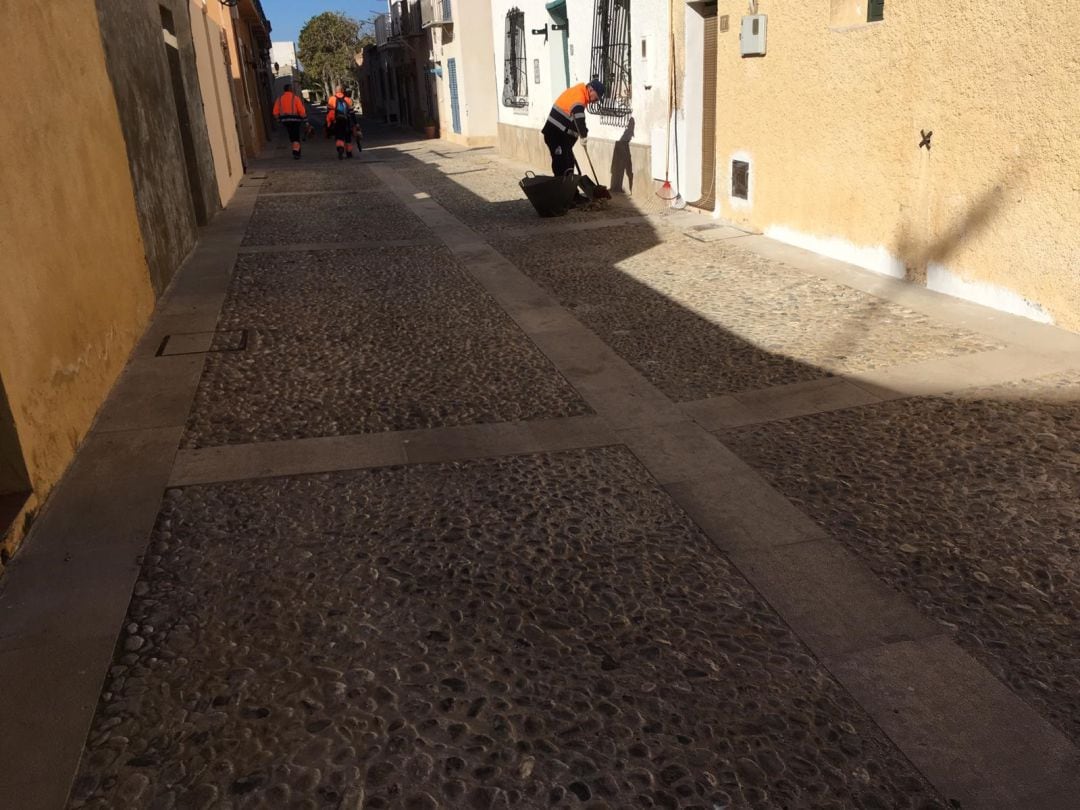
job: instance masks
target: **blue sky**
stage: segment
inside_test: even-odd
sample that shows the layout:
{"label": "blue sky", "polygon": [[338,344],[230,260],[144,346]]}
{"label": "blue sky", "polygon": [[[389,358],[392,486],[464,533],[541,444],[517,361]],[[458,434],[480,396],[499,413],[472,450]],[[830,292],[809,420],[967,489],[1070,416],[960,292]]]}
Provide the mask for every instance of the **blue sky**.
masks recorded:
{"label": "blue sky", "polygon": [[386,0],[262,0],[263,9],[271,24],[271,39],[275,41],[297,41],[301,29],[308,19],[325,11],[342,11],[351,16],[363,20],[375,13],[386,11]]}

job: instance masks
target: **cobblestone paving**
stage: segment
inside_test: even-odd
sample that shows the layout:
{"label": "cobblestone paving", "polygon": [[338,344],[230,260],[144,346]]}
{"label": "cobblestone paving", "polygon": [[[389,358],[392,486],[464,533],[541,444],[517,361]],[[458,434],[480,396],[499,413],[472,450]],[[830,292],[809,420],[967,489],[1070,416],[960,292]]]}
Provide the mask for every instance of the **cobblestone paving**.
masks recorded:
{"label": "cobblestone paving", "polygon": [[997,348],[995,343],[969,332],[944,326],[920,314],[841,285],[828,283],[723,242],[702,244],[668,228],[654,228],[643,222],[573,235],[562,256],[552,251],[548,236],[493,241],[499,251],[551,291],[584,322],[671,398],[682,401],[820,378],[836,372],[850,372]]}
{"label": "cobblestone paving", "polygon": [[262,185],[261,192],[267,193],[350,190],[381,188],[381,184],[374,175],[369,167],[351,164],[336,171],[325,168],[269,170],[267,178]]}
{"label": "cobblestone paving", "polygon": [[89,738],[71,806],[97,808],[511,808],[931,808],[945,805],[745,581],[741,579],[624,449],[603,450],[197,487],[168,492]]}
{"label": "cobblestone paving", "polygon": [[300,197],[271,197],[258,199],[243,245],[282,245],[326,242],[330,247],[333,242],[396,239],[419,239],[429,235],[427,228],[387,191],[373,191],[364,193]]}
{"label": "cobblestone paving", "polygon": [[913,399],[723,432],[720,439],[760,470],[789,497],[864,559],[882,578],[955,633],[958,641],[1015,691],[1071,737],[1080,743],[1080,548],[1080,372],[970,392],[962,397]]}
{"label": "cobblestone paving", "polygon": [[572,210],[562,217],[540,218],[518,185],[522,174],[504,163],[493,161],[487,157],[473,157],[467,152],[448,159],[432,159],[418,152],[413,156],[416,161],[394,167],[411,182],[472,228],[482,233],[494,233],[505,230],[526,227],[542,228],[607,218],[622,217],[636,213],[629,201],[616,199],[606,203]]}
{"label": "cobblestone paving", "polygon": [[248,329],[248,344],[244,351],[209,354],[189,421],[184,446],[191,447],[579,415],[590,411],[566,381],[488,295],[476,286],[444,248],[418,247],[241,255],[219,324],[219,330]]}

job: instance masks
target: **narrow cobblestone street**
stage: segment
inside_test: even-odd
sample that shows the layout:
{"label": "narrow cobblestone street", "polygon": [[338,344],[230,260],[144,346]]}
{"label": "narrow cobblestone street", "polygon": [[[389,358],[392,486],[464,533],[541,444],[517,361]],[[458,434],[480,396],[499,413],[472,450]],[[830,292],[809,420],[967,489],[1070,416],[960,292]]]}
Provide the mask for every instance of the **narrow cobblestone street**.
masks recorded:
{"label": "narrow cobblestone street", "polygon": [[[329,143],[308,142],[302,162],[271,148],[182,271],[96,428],[116,461],[80,461],[96,490],[140,502],[103,508],[126,516],[108,529],[141,564],[103,577],[109,596],[82,635],[117,640],[106,672],[99,651],[85,654],[87,704],[55,733],[58,768],[77,766],[70,808],[281,808],[312,809],[668,808],[1076,808],[1080,771],[1080,336],[920,290],[673,210],[616,199],[604,207],[540,220],[516,186],[523,169],[488,150],[373,136],[357,160],[338,162]],[[49,558],[28,548],[28,566],[66,557],[91,580],[108,562],[62,544]],[[65,521],[63,493],[43,520]],[[33,600],[9,589],[7,609]]]}

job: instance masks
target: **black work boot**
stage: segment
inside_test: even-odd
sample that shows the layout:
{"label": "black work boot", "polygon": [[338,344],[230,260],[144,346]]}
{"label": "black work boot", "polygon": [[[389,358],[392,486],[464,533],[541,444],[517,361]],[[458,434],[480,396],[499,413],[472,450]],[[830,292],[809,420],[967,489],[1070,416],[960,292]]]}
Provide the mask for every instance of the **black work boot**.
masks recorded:
{"label": "black work boot", "polygon": [[338,159],[340,160],[344,159],[344,148],[342,147],[337,147]]}

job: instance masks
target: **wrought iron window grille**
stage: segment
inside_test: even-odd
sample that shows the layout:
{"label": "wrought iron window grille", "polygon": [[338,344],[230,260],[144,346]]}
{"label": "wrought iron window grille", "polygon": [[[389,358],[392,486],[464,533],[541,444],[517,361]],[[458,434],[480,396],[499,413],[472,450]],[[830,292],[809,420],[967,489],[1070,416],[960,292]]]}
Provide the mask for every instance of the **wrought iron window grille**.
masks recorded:
{"label": "wrought iron window grille", "polygon": [[596,0],[590,66],[590,78],[604,83],[607,92],[604,99],[589,105],[589,112],[600,116],[604,123],[620,124],[625,122],[632,112],[631,51],[630,0]]}
{"label": "wrought iron window grille", "polygon": [[528,83],[525,41],[526,34],[524,12],[517,8],[513,8],[506,14],[505,35],[504,81],[502,96],[502,105],[510,107],[524,107],[528,105]]}

